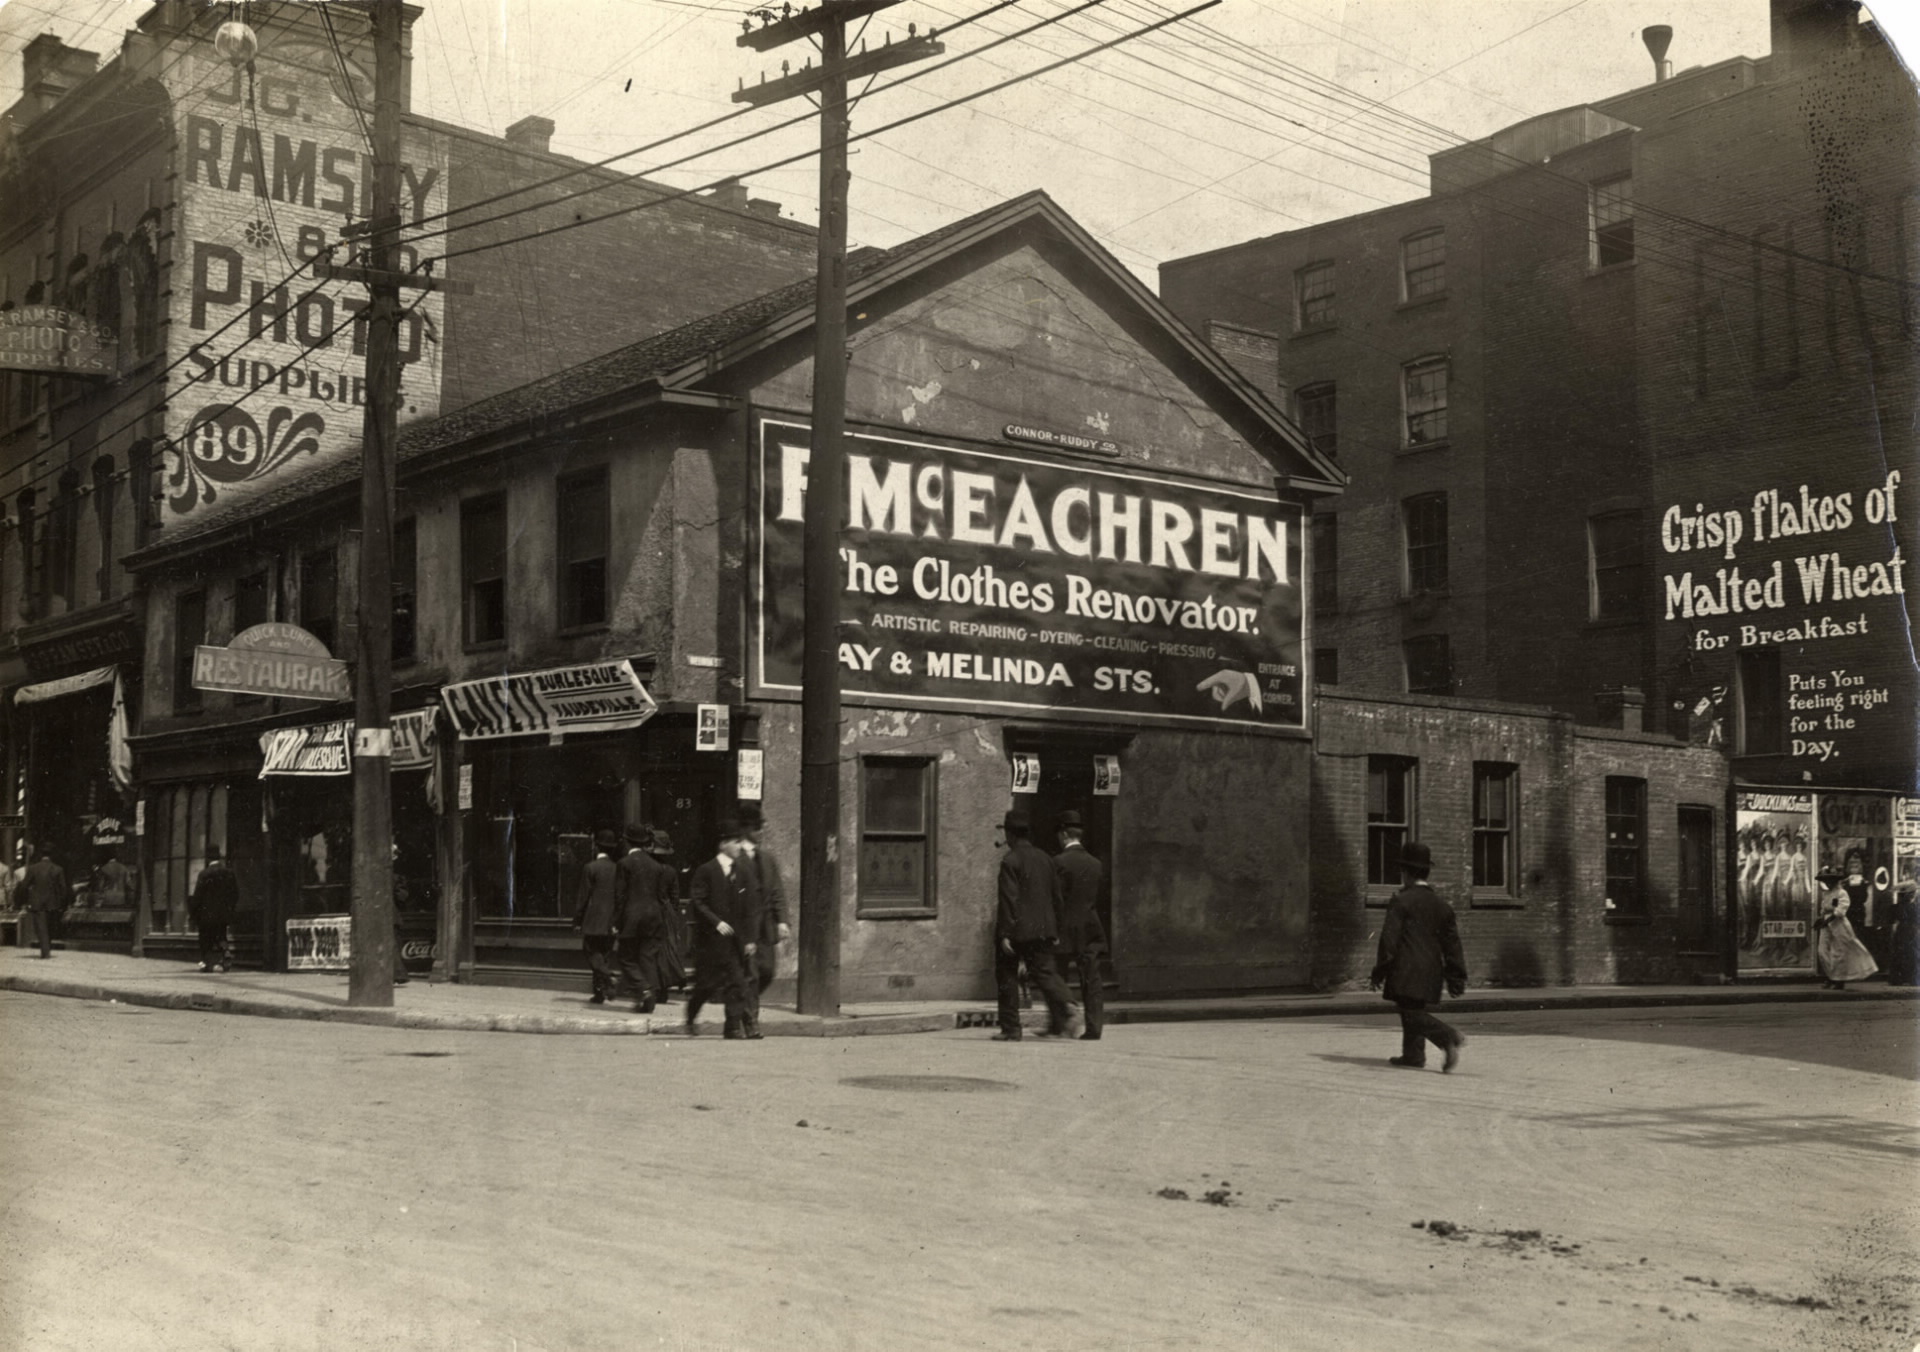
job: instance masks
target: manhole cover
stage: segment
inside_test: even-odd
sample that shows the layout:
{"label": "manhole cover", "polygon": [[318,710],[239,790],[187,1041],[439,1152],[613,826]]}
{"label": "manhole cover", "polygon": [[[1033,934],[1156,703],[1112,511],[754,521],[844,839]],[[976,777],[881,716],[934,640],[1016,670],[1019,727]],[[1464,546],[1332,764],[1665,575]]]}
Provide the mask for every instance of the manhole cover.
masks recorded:
{"label": "manhole cover", "polygon": [[857,1088],[906,1092],[929,1092],[933,1093],[998,1091],[1017,1088],[1013,1083],[978,1077],[935,1075],[877,1075],[843,1079],[840,1083]]}

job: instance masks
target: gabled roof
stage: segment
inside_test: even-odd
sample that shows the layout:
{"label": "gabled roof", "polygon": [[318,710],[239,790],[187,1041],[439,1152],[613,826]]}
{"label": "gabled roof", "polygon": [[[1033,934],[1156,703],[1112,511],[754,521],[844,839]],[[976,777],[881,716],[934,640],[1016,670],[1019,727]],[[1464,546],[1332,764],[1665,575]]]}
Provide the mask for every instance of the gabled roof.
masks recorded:
{"label": "gabled roof", "polygon": [[[712,388],[718,374],[811,328],[816,282],[808,278],[401,431],[397,451],[397,478],[405,480],[409,466],[453,455],[487,440],[540,435],[550,418],[590,419],[595,405],[623,404],[639,394]],[[1338,491],[1347,476],[1313,447],[1279,407],[1180,321],[1158,298],[1043,192],[1037,189],[886,250],[858,250],[847,259],[849,309],[941,262],[1012,231],[1040,231],[1074,251],[1120,304],[1131,307],[1242,415],[1233,420],[1250,444],[1303,487]],[[350,454],[284,480],[225,509],[213,509],[173,529],[126,560],[130,568],[148,567],[225,542],[262,519],[349,501],[360,476],[360,458]],[[1291,454],[1297,465],[1277,463]]]}

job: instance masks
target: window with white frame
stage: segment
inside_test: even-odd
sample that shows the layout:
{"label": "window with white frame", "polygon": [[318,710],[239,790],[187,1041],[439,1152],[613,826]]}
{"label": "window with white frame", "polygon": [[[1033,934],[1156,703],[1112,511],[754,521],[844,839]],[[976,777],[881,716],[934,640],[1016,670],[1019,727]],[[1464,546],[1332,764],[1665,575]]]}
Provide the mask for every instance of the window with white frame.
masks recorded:
{"label": "window with white frame", "polygon": [[1444,294],[1447,290],[1446,267],[1446,235],[1444,229],[1434,229],[1410,237],[1402,243],[1402,300],[1414,301]]}
{"label": "window with white frame", "polygon": [[1595,267],[1604,267],[1632,260],[1635,255],[1633,185],[1631,176],[1623,176],[1591,185],[1591,261]]}
{"label": "window with white frame", "polygon": [[1442,357],[1422,359],[1403,367],[1403,401],[1407,446],[1421,446],[1444,442],[1448,437],[1448,408],[1449,360]]}
{"label": "window with white frame", "polygon": [[1329,261],[1310,264],[1295,273],[1296,297],[1296,327],[1301,330],[1330,326],[1337,321],[1335,264]]}

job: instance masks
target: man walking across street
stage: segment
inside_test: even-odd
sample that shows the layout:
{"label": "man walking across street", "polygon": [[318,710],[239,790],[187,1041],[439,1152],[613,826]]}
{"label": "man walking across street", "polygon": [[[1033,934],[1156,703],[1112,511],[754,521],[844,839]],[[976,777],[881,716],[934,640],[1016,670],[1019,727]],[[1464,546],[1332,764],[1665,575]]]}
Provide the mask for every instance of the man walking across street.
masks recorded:
{"label": "man walking across street", "polygon": [[1407,884],[1392,896],[1387,909],[1370,984],[1399,1007],[1403,1033],[1402,1053],[1389,1063],[1406,1068],[1422,1068],[1425,1063],[1425,1045],[1429,1040],[1443,1051],[1443,1070],[1450,1073],[1457,1065],[1465,1037],[1426,1010],[1441,999],[1442,983],[1457,998],[1464,993],[1467,973],[1453,909],[1425,882],[1431,870],[1431,851],[1423,842],[1408,842],[1401,851],[1400,867]]}
{"label": "man walking across street", "polygon": [[656,834],[646,826],[629,826],[624,834],[630,849],[617,864],[617,954],[629,995],[635,1000],[635,1012],[650,1013],[665,992],[667,977],[662,967],[677,881],[674,871],[650,853]]}
{"label": "man walking across street", "polygon": [[1006,848],[998,874],[995,937],[995,971],[998,1001],[998,1041],[1021,1041],[1019,970],[1024,963],[1030,981],[1040,988],[1049,1010],[1048,1036],[1073,1036],[1078,1030],[1069,995],[1057,969],[1053,945],[1057,931],[1058,885],[1052,860],[1031,841],[1029,815],[1020,808],[1007,811],[1002,826]]}
{"label": "man walking across street", "polygon": [[218,846],[208,845],[207,861],[194,885],[189,901],[189,912],[198,929],[201,972],[229,971],[232,963],[232,946],[229,935],[229,928],[238,909],[239,893],[237,877],[223,859]]}
{"label": "man walking across street", "polygon": [[1103,863],[1084,847],[1081,814],[1072,810],[1062,813],[1058,822],[1060,853],[1053,858],[1059,892],[1057,955],[1063,977],[1070,983],[1078,979],[1085,1022],[1082,1040],[1100,1040],[1103,1023],[1103,999],[1101,959],[1108,942],[1098,914],[1098,899],[1105,871]]}
{"label": "man walking across street", "polygon": [[729,1039],[757,1039],[761,1036],[749,1000],[750,965],[757,951],[763,909],[753,868],[743,860],[744,833],[738,821],[729,818],[722,823],[719,852],[695,871],[690,886],[690,906],[693,913],[695,971],[684,1023],[689,1036],[697,1034],[697,1016],[703,1005],[717,998],[725,1008],[725,1036]]}
{"label": "man walking across street", "polygon": [[40,949],[40,959],[51,959],[51,931],[54,914],[64,912],[71,900],[71,891],[64,871],[50,856],[44,844],[34,847],[33,861],[26,869],[17,889],[22,893],[21,900],[30,917],[33,936]]}
{"label": "man walking across street", "polygon": [[613,854],[618,848],[618,840],[611,830],[601,830],[595,836],[595,857],[585,868],[573,923],[575,929],[580,930],[591,973],[592,987],[591,1004],[605,1004],[615,991],[612,958],[615,941],[615,920],[618,873]]}
{"label": "man walking across street", "polygon": [[742,862],[752,869],[761,894],[763,917],[753,958],[748,994],[753,1018],[757,1025],[761,997],[777,975],[777,946],[791,935],[786,919],[784,887],[778,862],[765,848],[761,838],[765,821],[757,805],[743,805],[740,810],[741,827],[744,833]]}

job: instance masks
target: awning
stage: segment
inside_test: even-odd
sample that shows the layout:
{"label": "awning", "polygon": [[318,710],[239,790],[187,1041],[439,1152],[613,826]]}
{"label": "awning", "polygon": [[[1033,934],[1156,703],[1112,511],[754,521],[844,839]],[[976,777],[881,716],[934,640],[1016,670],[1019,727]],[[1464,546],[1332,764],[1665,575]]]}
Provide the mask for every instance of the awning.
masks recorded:
{"label": "awning", "polygon": [[[259,777],[282,776],[321,777],[350,775],[352,770],[351,744],[354,724],[348,719],[272,730],[261,735],[262,767]],[[431,707],[393,715],[391,769],[398,771],[428,769],[433,763],[436,709]]]}
{"label": "awning", "polygon": [[477,740],[527,735],[625,730],[640,727],[657,712],[657,704],[627,659],[617,661],[498,676],[444,686],[440,695],[460,738]]}
{"label": "awning", "polygon": [[77,693],[112,682],[117,672],[117,666],[109,665],[78,674],[32,685],[22,686],[15,691],[14,698],[16,704],[30,704]]}

